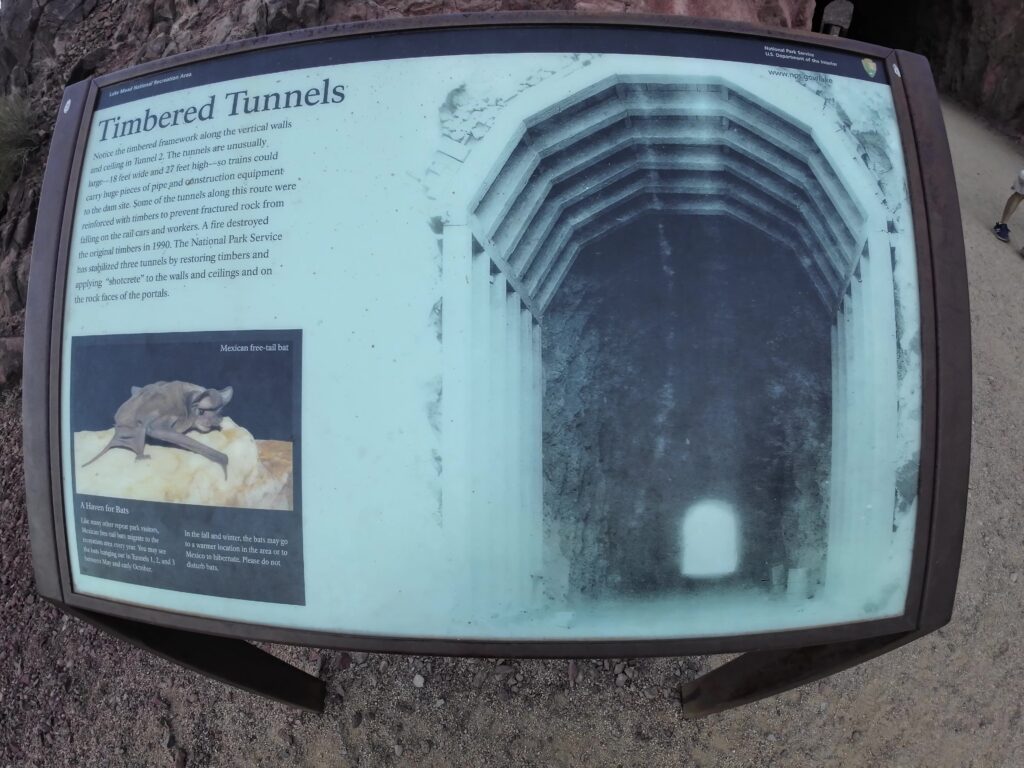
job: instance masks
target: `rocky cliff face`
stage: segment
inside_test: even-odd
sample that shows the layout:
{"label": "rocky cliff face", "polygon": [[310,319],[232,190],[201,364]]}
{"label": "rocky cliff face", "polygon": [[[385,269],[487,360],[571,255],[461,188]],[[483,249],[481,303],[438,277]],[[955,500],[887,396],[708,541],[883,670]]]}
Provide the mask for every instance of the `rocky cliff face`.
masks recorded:
{"label": "rocky cliff face", "polygon": [[0,190],[0,347],[0,383],[12,374],[20,347],[7,339],[22,335],[29,263],[38,194],[54,115],[63,85],[86,77],[186,51],[238,39],[328,24],[427,14],[515,10],[566,10],[694,15],[789,27],[809,28],[814,0],[351,0],[105,0],[51,0],[42,4],[31,0],[4,0],[0,14],[0,95],[12,94],[30,99],[36,112],[35,147],[8,190]]}
{"label": "rocky cliff face", "polygon": [[1000,128],[1018,139],[1024,139],[1024,80],[1019,76],[1024,68],[1024,9],[1018,0],[909,0],[903,3],[894,3],[883,0],[858,0],[850,36],[917,52],[929,57],[940,90],[973,108],[992,121]]}

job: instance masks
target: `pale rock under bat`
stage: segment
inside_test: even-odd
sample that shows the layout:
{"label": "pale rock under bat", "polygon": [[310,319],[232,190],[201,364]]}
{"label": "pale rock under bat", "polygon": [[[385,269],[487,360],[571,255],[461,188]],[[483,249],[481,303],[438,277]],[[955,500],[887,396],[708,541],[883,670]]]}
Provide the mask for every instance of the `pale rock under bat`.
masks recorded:
{"label": "pale rock under bat", "polygon": [[292,495],[293,480],[292,443],[284,441],[255,440],[251,433],[228,417],[222,417],[220,429],[204,433],[192,433],[195,440],[228,457],[228,471],[226,480],[219,465],[196,453],[169,446],[146,445],[147,461],[137,461],[131,451],[109,451],[102,460],[85,466],[85,462],[110,442],[115,430],[77,432],[74,436],[77,493],[104,497],[217,506],[288,510],[293,508]]}

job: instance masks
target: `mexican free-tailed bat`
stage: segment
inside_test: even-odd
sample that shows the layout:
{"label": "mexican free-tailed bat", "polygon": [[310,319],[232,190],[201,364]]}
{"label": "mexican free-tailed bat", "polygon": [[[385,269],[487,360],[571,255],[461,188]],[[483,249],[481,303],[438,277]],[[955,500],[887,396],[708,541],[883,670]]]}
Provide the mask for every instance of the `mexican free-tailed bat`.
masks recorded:
{"label": "mexican free-tailed bat", "polygon": [[233,395],[233,388],[229,386],[221,390],[207,388],[181,381],[165,382],[161,381],[141,387],[131,387],[131,397],[117,409],[114,419],[114,435],[101,452],[83,466],[93,463],[112,448],[126,448],[135,452],[136,460],[149,458],[144,452],[147,438],[152,438],[199,454],[222,466],[226,478],[228,458],[225,454],[201,443],[185,434],[192,430],[205,433],[219,428],[222,418],[220,412],[230,401]]}

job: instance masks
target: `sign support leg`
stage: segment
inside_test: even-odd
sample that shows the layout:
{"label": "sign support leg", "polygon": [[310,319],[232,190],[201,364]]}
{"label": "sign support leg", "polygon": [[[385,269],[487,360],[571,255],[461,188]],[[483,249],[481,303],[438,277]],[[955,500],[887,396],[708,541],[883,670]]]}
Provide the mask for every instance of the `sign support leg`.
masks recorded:
{"label": "sign support leg", "polygon": [[829,644],[788,650],[749,652],[698,678],[683,685],[680,692],[684,716],[693,719],[717,713],[789,690],[855,666],[912,641],[927,632],[907,632],[855,641]]}
{"label": "sign support leg", "polygon": [[319,713],[323,712],[327,688],[323,681],[296,668],[244,640],[216,636],[148,624],[57,604],[60,609],[118,638],[179,665],[226,684],[300,708]]}

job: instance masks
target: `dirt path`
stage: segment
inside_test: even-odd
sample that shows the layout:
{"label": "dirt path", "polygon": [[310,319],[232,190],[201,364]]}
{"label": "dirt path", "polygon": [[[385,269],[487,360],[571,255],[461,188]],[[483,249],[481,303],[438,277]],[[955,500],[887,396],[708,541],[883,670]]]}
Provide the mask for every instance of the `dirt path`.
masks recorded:
{"label": "dirt path", "polygon": [[[964,766],[987,768],[1021,766],[1024,744],[1021,701],[1024,690],[1024,577],[1024,493],[1022,484],[1024,417],[1024,259],[989,234],[1024,154],[951,106],[946,112],[956,165],[970,269],[975,369],[975,438],[969,516],[957,608],[952,624],[934,635],[857,669],[759,704],[692,724],[680,719],[676,686],[719,659],[634,660],[635,680],[618,688],[614,666],[581,661],[582,683],[569,689],[565,662],[506,662],[511,672],[490,661],[363,656],[315,650],[279,648],[274,652],[328,680],[332,693],[325,716],[304,715],[205,680],[122,645],[57,612],[32,596],[20,459],[20,397],[11,391],[0,396],[0,564],[0,766],[347,766],[351,765],[586,766]],[[1017,247],[1024,245],[1024,208],[1017,217]],[[513,693],[509,675],[523,676]],[[426,679],[421,689],[412,684],[417,673]]]}

